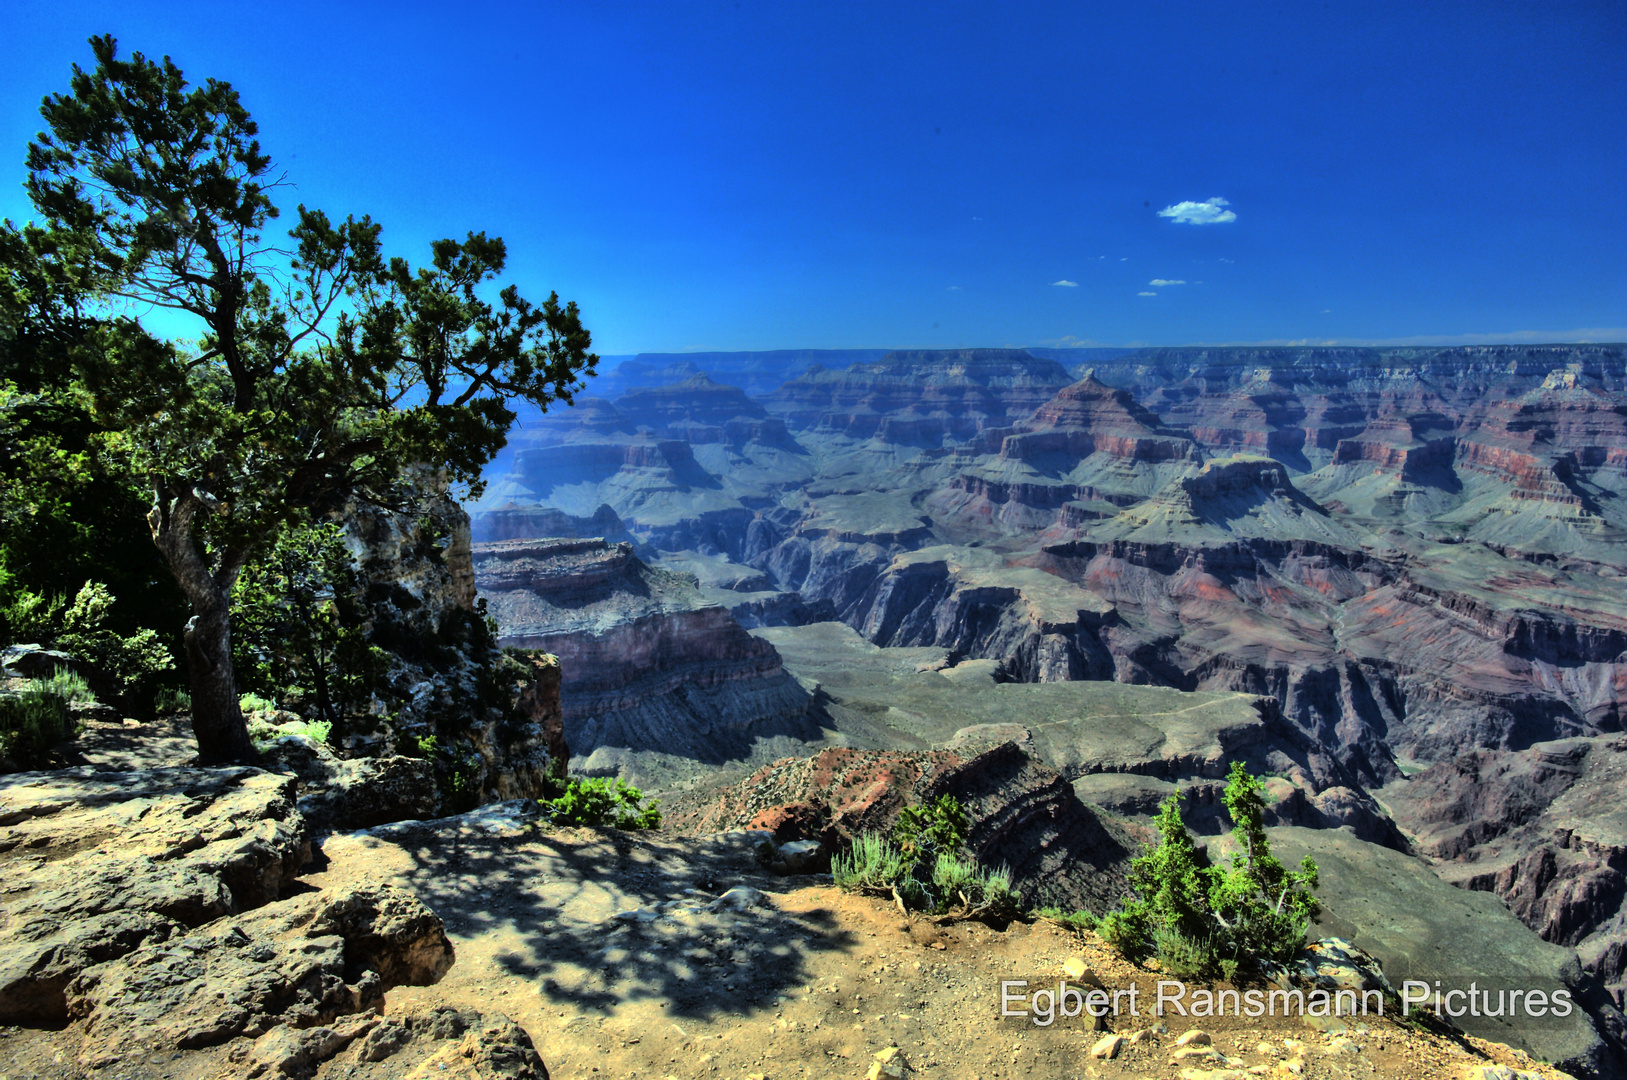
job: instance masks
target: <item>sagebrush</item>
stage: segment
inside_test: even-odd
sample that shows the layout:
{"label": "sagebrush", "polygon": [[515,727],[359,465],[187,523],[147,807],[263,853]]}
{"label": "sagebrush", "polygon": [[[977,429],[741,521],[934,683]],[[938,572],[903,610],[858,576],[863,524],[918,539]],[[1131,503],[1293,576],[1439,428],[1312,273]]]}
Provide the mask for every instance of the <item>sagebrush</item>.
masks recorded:
{"label": "sagebrush", "polygon": [[1018,903],[1009,872],[1003,868],[991,869],[979,866],[963,849],[969,826],[963,808],[954,796],[944,795],[931,802],[902,809],[887,836],[872,832],[861,833],[832,862],[833,881],[842,889],[892,897],[905,908],[941,915],[958,908],[965,912],[1004,918],[1017,913]]}

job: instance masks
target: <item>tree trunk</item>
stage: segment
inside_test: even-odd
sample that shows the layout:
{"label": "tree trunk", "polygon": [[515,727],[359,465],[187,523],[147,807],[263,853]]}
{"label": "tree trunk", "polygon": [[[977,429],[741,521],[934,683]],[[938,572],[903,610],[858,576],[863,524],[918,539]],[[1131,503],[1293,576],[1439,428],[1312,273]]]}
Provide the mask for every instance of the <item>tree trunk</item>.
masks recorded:
{"label": "tree trunk", "polygon": [[251,762],[257,757],[239,705],[231,656],[229,603],[223,598],[206,613],[196,613],[187,622],[184,635],[191,695],[191,716],[201,762],[206,764]]}
{"label": "tree trunk", "polygon": [[191,697],[191,715],[201,761],[206,764],[247,763],[257,759],[238,701],[231,654],[230,594],[243,562],[243,555],[229,551],[222,554],[219,567],[212,574],[191,535],[193,519],[203,500],[194,491],[176,495],[160,489],[148,517],[151,535],[195,612],[184,629]]}

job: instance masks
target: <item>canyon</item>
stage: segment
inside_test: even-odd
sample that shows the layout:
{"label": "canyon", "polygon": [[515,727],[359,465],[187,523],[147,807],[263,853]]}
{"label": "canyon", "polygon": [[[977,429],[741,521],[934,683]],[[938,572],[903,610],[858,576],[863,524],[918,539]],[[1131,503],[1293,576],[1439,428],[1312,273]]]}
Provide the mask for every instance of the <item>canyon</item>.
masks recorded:
{"label": "canyon", "polygon": [[[594,670],[623,672],[630,698],[669,698],[686,663],[709,674],[681,684],[704,696],[726,680],[757,704],[726,710],[731,720],[574,726],[573,761],[643,779],[708,820],[744,824],[771,760],[837,752],[941,754],[994,732],[1065,783],[1099,835],[1133,845],[1163,794],[1181,791],[1198,833],[1218,834],[1221,763],[1238,756],[1276,785],[1275,826],[1427,867],[1445,882],[1494,895],[1538,937],[1579,953],[1582,970],[1620,1006],[1627,970],[1621,844],[1598,803],[1613,775],[1627,674],[1627,349],[1619,345],[952,351],[641,360],[614,401],[591,398],[521,425],[473,512],[477,580],[506,643],[584,652]],[[520,581],[497,549],[603,539],[590,559],[641,567],[618,588],[652,606],[591,627],[554,612],[589,647],[540,632],[551,585]],[[599,715],[591,685],[573,688],[567,659],[564,710]],[[680,726],[694,742],[668,754],[651,736]],[[1187,705],[1124,697],[1174,693]],[[1142,727],[1113,727],[1125,711]]]}

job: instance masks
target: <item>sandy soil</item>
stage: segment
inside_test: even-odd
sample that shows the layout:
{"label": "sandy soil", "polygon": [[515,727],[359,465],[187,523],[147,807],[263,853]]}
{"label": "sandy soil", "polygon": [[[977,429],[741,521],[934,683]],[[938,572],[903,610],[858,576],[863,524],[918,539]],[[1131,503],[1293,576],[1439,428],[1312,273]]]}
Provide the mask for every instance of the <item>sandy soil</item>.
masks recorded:
{"label": "sandy soil", "polygon": [[[1160,1077],[1224,1075],[1268,1075],[1334,1077],[1461,1078],[1472,1065],[1499,1061],[1525,1070],[1537,1068],[1509,1048],[1443,1037],[1370,1016],[1335,1034],[1312,1029],[1299,1018],[1201,1020],[1149,1015],[1158,974],[1129,966],[1096,939],[1047,920],[997,929],[973,922],[944,926],[806,878],[774,878],[757,868],[742,835],[683,839],[495,822],[450,830],[445,823],[411,823],[327,840],[312,886],[367,879],[409,884],[445,917],[459,960],[440,985],[392,991],[387,1013],[444,1005],[504,1013],[528,1029],[554,1078],[751,1076],[780,1077],[864,1076],[876,1052],[895,1045],[923,1077]],[[1123,1035],[1154,1029],[1110,1061],[1090,1057],[1101,1034],[1087,1018],[1040,1028],[1018,1018],[1000,1018],[1002,979],[1056,984],[1070,959],[1083,962],[1092,980],[1111,990],[1140,986],[1141,1018],[1122,1016],[1106,1024]],[[1200,1027],[1227,1059],[1172,1061],[1178,1035]],[[764,904],[733,912],[712,899],[739,885],[762,890]],[[324,1076],[346,1076],[344,1054],[323,1069]]]}

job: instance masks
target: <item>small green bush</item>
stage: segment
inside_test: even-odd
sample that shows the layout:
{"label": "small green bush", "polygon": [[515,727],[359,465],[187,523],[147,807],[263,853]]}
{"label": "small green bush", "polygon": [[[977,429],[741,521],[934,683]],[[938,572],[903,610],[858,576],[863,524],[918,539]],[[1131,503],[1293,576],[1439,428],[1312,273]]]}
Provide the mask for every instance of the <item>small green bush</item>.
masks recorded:
{"label": "small green bush", "polygon": [[931,803],[903,808],[894,821],[890,836],[893,843],[904,853],[928,859],[942,852],[955,852],[964,845],[969,827],[965,813],[958,800],[950,795],[941,795]]}
{"label": "small green bush", "polygon": [[253,693],[248,693],[239,696],[239,706],[243,713],[247,714],[260,713],[268,713],[276,711],[276,704],[272,701]]}
{"label": "small green bush", "polygon": [[93,703],[96,699],[85,679],[75,672],[58,667],[49,679],[35,681],[44,693],[56,695],[69,703]]}
{"label": "small green bush", "polygon": [[176,689],[161,689],[154,694],[154,711],[160,715],[170,715],[190,712],[191,708],[190,694],[186,690]]}
{"label": "small green bush", "polygon": [[107,585],[97,582],[86,582],[62,616],[57,641],[62,649],[75,657],[93,664],[122,684],[134,683],[174,668],[173,658],[154,630],[141,628],[132,634],[119,633],[106,624],[115,599]]}
{"label": "small green bush", "polygon": [[967,817],[958,800],[946,794],[927,804],[902,809],[887,836],[867,831],[854,838],[846,851],[837,855],[832,864],[833,881],[846,890],[893,897],[906,908],[944,914],[957,906],[980,915],[1006,918],[1016,914],[1019,908],[1008,870],[986,870],[962,853],[968,830]]}
{"label": "small green bush", "polygon": [[34,681],[21,694],[0,696],[0,754],[14,762],[25,767],[43,763],[52,747],[69,736],[72,730],[67,702],[62,696],[44,689],[42,683]]}
{"label": "small green bush", "polygon": [[1302,947],[1318,907],[1313,891],[1318,883],[1318,868],[1307,855],[1298,870],[1290,870],[1272,855],[1263,823],[1264,803],[1261,783],[1239,762],[1233,762],[1222,800],[1231,818],[1239,849],[1226,866],[1200,866],[1194,843],[1181,817],[1178,796],[1172,794],[1162,805],[1154,821],[1160,840],[1131,863],[1130,884],[1134,894],[1102,919],[1097,931],[1111,944],[1133,957],[1155,954],[1172,973],[1186,975],[1218,973],[1229,980],[1239,970],[1265,961],[1286,962]]}
{"label": "small green bush", "polygon": [[538,800],[555,823],[596,827],[609,826],[625,830],[654,829],[659,827],[661,820],[658,800],[646,800],[641,790],[620,779],[572,777],[558,798]]}
{"label": "small green bush", "polygon": [[1088,910],[1080,909],[1070,912],[1054,906],[1046,906],[1035,910],[1034,914],[1039,917],[1054,920],[1069,928],[1077,931],[1096,930],[1099,924],[1097,917]]}
{"label": "small green bush", "polygon": [[845,852],[838,854],[832,861],[833,882],[840,887],[855,891],[887,891],[908,877],[913,867],[913,861],[886,838],[874,832],[865,832],[856,837]]}
{"label": "small green bush", "polygon": [[309,721],[295,720],[279,724],[270,721],[276,712],[267,709],[257,708],[251,709],[245,706],[245,712],[249,712],[253,717],[248,724],[250,738],[258,750],[265,751],[276,739],[288,736],[299,736],[320,744],[327,744],[333,726],[328,721]]}

